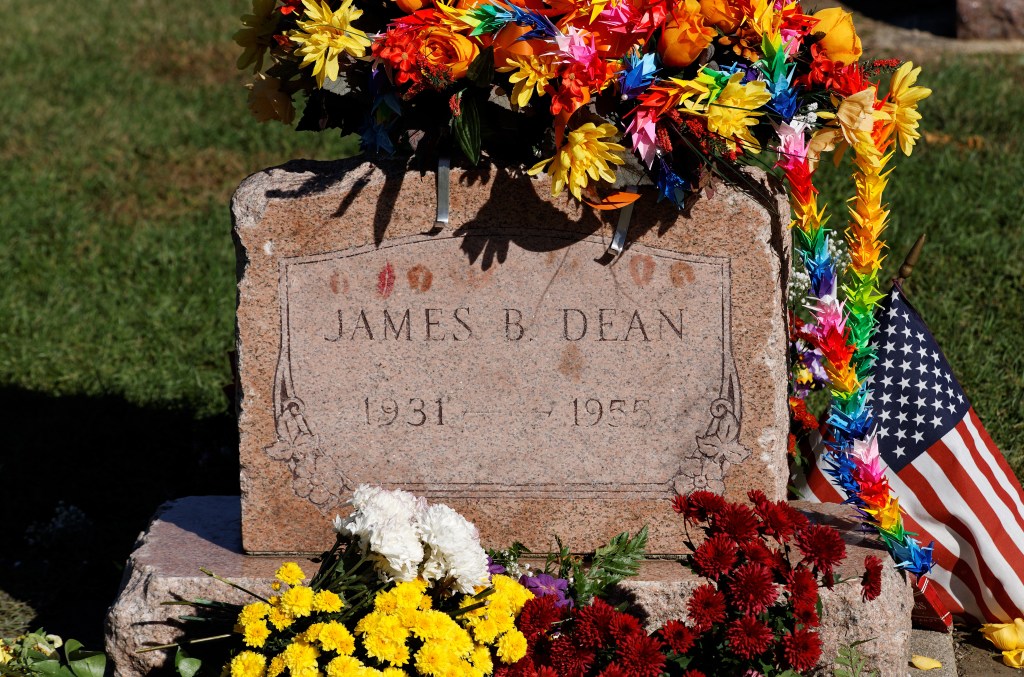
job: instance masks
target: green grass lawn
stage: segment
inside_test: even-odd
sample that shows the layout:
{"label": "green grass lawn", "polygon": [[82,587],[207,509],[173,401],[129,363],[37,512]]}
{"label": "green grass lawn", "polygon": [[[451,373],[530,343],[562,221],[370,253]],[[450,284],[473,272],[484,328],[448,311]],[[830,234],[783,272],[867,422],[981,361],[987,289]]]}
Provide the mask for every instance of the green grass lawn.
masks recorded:
{"label": "green grass lawn", "polygon": [[[4,540],[0,552],[0,587],[15,596],[0,606],[0,616],[26,599],[41,611],[37,622],[97,643],[103,606],[110,602],[133,538],[160,501],[177,494],[238,491],[234,425],[224,388],[231,382],[228,353],[232,349],[235,269],[228,203],[233,188],[253,171],[297,157],[333,159],[351,152],[351,144],[332,134],[316,135],[254,122],[246,109],[245,77],[233,68],[238,50],[229,39],[248,1],[202,4],[99,0],[88,3],[43,3],[8,15],[13,25],[0,36],[0,243],[0,400],[8,433],[0,460]],[[949,62],[926,70],[920,81],[937,92],[922,105],[926,135],[912,158],[898,161],[888,196],[892,207],[890,272],[920,232],[931,237],[910,290],[990,431],[1019,471],[1024,466],[1024,231],[1020,226],[1024,162],[1021,151],[1024,63],[1019,57]],[[849,194],[848,174],[841,168],[822,180],[830,202],[838,208]],[[82,596],[82,581],[89,575],[103,582],[95,596]],[[13,630],[0,618],[0,634]]]}

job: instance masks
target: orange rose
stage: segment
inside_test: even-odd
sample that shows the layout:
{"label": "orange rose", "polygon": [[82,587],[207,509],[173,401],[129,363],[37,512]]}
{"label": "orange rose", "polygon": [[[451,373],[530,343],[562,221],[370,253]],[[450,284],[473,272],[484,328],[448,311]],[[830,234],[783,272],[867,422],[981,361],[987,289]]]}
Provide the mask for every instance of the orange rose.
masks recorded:
{"label": "orange rose", "polygon": [[441,26],[428,28],[423,38],[421,50],[425,57],[433,64],[448,66],[451,70],[453,79],[457,80],[465,76],[471,63],[480,52],[475,42],[460,34],[455,33]]}
{"label": "orange rose", "polygon": [[719,28],[723,33],[730,34],[737,29],[742,19],[742,14],[738,5],[728,0],[699,0],[703,16],[712,24]]}
{"label": "orange rose", "polygon": [[812,15],[818,22],[812,29],[813,34],[823,34],[818,43],[827,57],[838,64],[848,65],[857,62],[862,54],[862,48],[861,41],[856,32],[851,14],[839,8],[826,8]]}
{"label": "orange rose", "polygon": [[674,8],[664,27],[658,46],[658,52],[665,64],[671,67],[683,67],[692,63],[708,47],[715,35],[715,30],[705,24],[698,0],[682,0]]}
{"label": "orange rose", "polygon": [[518,56],[527,56],[536,55],[538,51],[548,49],[544,40],[518,40],[519,37],[532,30],[532,26],[520,26],[514,23],[508,23],[496,33],[492,44],[494,48],[494,68],[506,67],[508,58]]}
{"label": "orange rose", "polygon": [[403,12],[410,14],[434,3],[430,0],[395,0],[396,3]]}

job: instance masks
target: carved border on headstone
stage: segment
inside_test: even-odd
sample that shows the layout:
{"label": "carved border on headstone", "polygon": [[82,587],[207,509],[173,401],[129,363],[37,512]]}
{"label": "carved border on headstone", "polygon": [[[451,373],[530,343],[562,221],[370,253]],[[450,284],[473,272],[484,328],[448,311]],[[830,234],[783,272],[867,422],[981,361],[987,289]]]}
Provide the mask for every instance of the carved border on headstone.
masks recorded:
{"label": "carved border on headstone", "polygon": [[[751,450],[739,444],[742,414],[740,386],[731,344],[731,270],[728,258],[686,255],[681,259],[679,252],[666,252],[647,245],[634,245],[636,249],[649,249],[657,256],[674,260],[692,260],[703,264],[720,266],[722,275],[722,350],[720,395],[709,404],[711,419],[704,435],[695,435],[695,445],[680,457],[691,462],[681,462],[679,472],[668,481],[628,484],[576,483],[591,496],[625,494],[655,499],[701,489],[724,493],[724,478],[731,465],[740,463],[750,456]],[[278,440],[263,449],[271,459],[287,463],[296,495],[307,500],[323,512],[330,511],[340,500],[340,494],[354,490],[355,484],[328,460],[320,439],[310,422],[305,404],[296,392],[291,373],[291,355],[288,301],[288,266],[376,251],[376,247],[368,246],[308,256],[283,258],[280,262],[279,293],[281,312],[281,337],[273,387],[274,422]],[[458,496],[464,498],[572,498],[565,483],[547,483],[483,488],[474,483],[408,484],[404,487],[430,498]],[[396,239],[390,247],[464,236],[451,234],[436,236],[413,236]],[[580,242],[575,234],[550,231],[532,237]],[[499,229],[494,232],[471,232],[469,238],[505,234]],[[583,241],[606,245],[605,240],[589,235]],[[693,460],[700,460],[700,471],[686,469]]]}

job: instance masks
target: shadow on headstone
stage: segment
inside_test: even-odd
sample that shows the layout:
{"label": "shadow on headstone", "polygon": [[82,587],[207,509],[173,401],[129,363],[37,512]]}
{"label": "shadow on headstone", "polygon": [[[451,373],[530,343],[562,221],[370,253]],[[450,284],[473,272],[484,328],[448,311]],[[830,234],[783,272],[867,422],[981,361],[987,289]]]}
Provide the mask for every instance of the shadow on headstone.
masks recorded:
{"label": "shadow on headstone", "polygon": [[166,500],[186,495],[239,494],[236,420],[230,413],[199,420],[188,409],[138,407],[119,397],[56,397],[15,388],[0,388],[0,409],[6,412],[6,432],[0,468],[4,494],[2,504],[3,544],[0,548],[0,586],[39,611],[36,623],[55,633],[83,641],[88,648],[101,647],[104,614],[116,595],[126,558],[157,507]]}

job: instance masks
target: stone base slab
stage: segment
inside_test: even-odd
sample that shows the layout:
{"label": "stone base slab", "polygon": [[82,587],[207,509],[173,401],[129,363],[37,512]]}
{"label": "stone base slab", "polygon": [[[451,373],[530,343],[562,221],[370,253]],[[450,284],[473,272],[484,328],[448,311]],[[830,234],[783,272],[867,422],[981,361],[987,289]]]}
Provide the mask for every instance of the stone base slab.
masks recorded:
{"label": "stone base slab", "polygon": [[[241,542],[241,513],[239,497],[233,496],[186,497],[163,505],[139,540],[127,566],[119,594],[106,619],[106,650],[113,664],[115,676],[173,674],[173,651],[135,653],[143,647],[174,642],[182,633],[175,619],[189,611],[189,607],[160,605],[168,600],[200,598],[244,602],[246,595],[199,572],[201,566],[254,591],[267,590],[277,568],[286,560],[297,560],[310,575],[317,566],[304,558],[284,555],[254,556],[243,554]],[[883,675],[904,674],[910,656],[912,588],[892,566],[885,567],[881,597],[869,603],[862,602],[859,581],[866,555],[875,554],[889,561],[883,548],[857,529],[857,522],[846,506],[800,503],[796,506],[818,522],[831,524],[841,530],[847,543],[847,559],[839,572],[843,578],[856,579],[822,592],[823,618],[819,634],[825,647],[819,673],[832,675],[831,667],[840,646],[863,640],[872,640],[858,646],[871,667]],[[673,560],[652,560],[645,563],[639,575],[620,584],[622,599],[630,601],[649,629],[685,614],[685,602],[702,581]]]}

